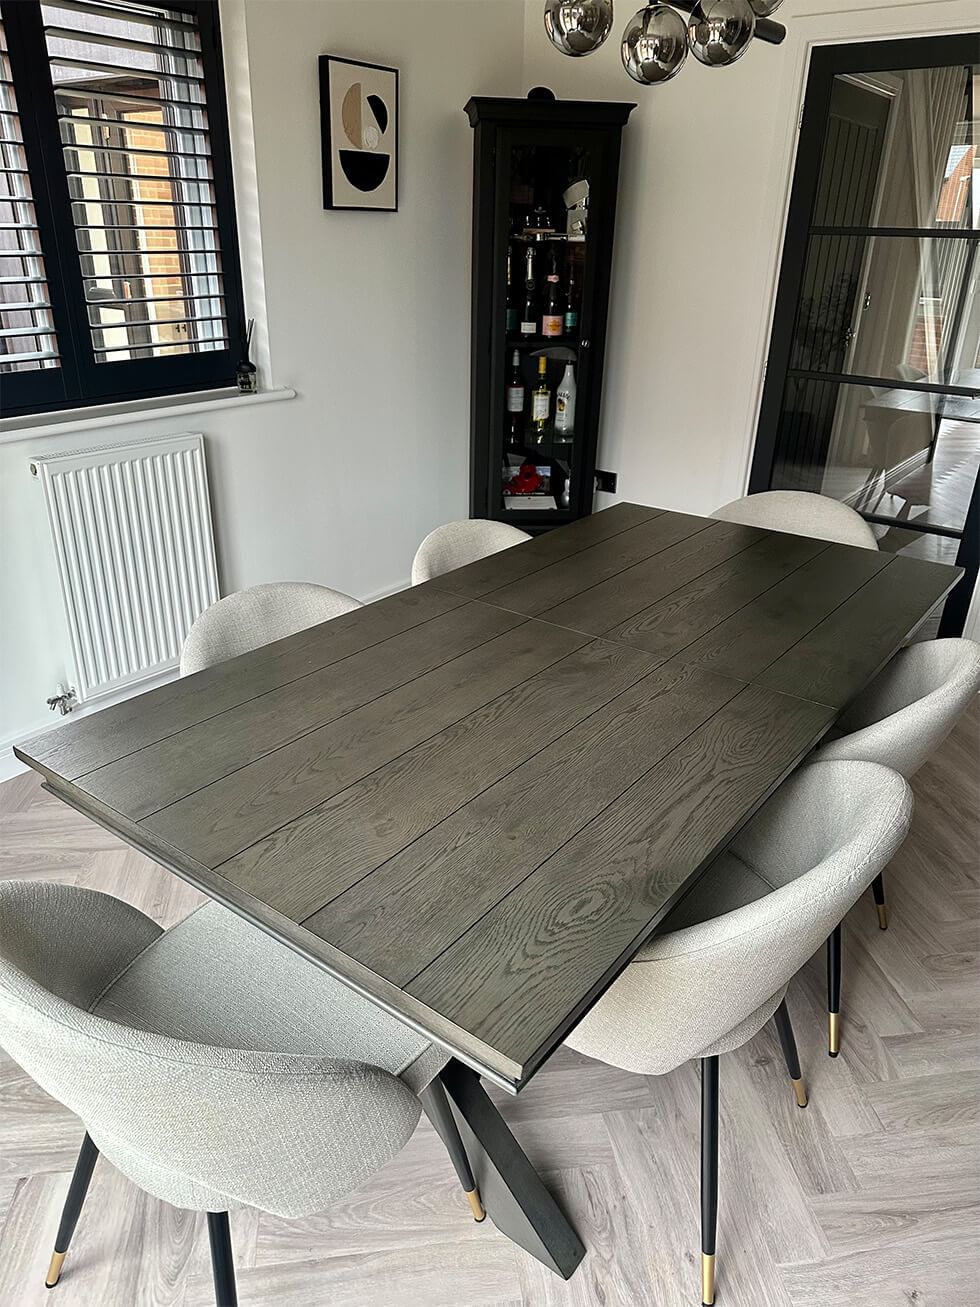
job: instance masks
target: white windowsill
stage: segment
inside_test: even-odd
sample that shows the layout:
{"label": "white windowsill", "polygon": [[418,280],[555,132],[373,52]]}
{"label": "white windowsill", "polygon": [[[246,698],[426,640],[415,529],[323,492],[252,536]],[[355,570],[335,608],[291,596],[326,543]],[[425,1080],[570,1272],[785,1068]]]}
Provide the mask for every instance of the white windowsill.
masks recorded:
{"label": "white windowsill", "polygon": [[282,387],[244,395],[235,389],[205,391],[69,410],[0,420],[0,444],[27,440],[96,428],[102,428],[158,419],[176,415],[193,414],[292,399],[297,395],[293,389]]}

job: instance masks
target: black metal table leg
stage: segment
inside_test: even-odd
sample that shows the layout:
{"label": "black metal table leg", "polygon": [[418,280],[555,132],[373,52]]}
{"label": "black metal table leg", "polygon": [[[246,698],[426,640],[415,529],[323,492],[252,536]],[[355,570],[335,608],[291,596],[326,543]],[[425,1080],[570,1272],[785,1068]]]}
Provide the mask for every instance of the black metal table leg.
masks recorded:
{"label": "black metal table leg", "polygon": [[485,1092],[476,1072],[453,1060],[440,1072],[462,1141],[486,1211],[499,1230],[564,1279],[569,1279],[585,1254],[585,1248]]}

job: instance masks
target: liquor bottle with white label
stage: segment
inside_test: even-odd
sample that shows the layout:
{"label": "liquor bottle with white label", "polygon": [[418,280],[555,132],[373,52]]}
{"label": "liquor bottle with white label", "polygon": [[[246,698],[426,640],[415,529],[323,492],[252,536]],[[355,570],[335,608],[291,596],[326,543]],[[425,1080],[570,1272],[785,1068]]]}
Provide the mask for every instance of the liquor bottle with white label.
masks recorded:
{"label": "liquor bottle with white label", "polygon": [[556,393],[555,420],[555,434],[565,440],[571,440],[574,429],[576,398],[577,389],[573,364],[568,362]]}
{"label": "liquor bottle with white label", "polygon": [[538,383],[532,392],[531,401],[531,413],[536,443],[544,443],[546,431],[551,412],[551,392],[547,379],[547,359],[544,355],[538,358]]}
{"label": "liquor bottle with white label", "polygon": [[515,349],[512,356],[510,373],[506,390],[506,399],[509,441],[513,444],[519,444],[523,435],[525,398],[526,390],[520,364],[520,352]]}

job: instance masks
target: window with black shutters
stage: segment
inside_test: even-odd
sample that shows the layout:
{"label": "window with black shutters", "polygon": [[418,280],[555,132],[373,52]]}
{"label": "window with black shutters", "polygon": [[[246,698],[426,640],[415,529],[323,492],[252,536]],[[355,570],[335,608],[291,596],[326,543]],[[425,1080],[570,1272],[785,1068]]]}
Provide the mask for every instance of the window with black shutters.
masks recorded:
{"label": "window with black shutters", "polygon": [[242,354],[243,314],[226,113],[216,4],[183,0],[163,6],[135,0],[1,0],[0,16],[0,408],[5,416],[230,385]]}

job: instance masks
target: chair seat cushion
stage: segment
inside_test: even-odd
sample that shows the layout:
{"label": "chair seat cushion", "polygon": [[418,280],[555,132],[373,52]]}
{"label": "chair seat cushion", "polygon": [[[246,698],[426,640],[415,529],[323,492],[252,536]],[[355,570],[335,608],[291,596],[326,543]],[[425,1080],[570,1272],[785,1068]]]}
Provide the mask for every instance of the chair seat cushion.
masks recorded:
{"label": "chair seat cushion", "polygon": [[[659,937],[721,916],[763,898],[778,886],[770,883],[732,851],[727,849],[714,861],[691,890],[662,922],[657,931]],[[642,959],[643,949],[637,956]]]}
{"label": "chair seat cushion", "polygon": [[96,1001],[91,1010],[100,1017],[153,1033],[219,1047],[318,1058],[325,1056],[368,1063],[400,1076],[416,1093],[426,1086],[450,1058],[446,1052],[256,926],[212,901],[149,944]]}

